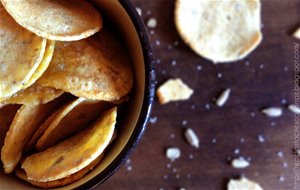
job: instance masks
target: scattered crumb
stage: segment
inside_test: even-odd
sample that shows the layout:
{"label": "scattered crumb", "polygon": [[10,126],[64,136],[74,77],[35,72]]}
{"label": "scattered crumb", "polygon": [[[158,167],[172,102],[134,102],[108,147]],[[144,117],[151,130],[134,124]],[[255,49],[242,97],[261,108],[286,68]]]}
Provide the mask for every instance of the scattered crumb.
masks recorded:
{"label": "scattered crumb", "polygon": [[172,170],[173,173],[176,173],[177,171],[176,167],[175,169],[174,167]]}
{"label": "scattered crumb", "polygon": [[196,109],[196,105],[193,104],[191,107],[192,110],[195,110]]}
{"label": "scattered crumb", "polygon": [[230,95],[231,90],[229,89],[227,89],[223,91],[216,101],[216,105],[220,107],[221,107],[225,104],[228,99]]}
{"label": "scattered crumb", "polygon": [[179,190],[186,190],[186,188],[181,187],[179,188],[177,189]]}
{"label": "scattered crumb", "polygon": [[247,60],[245,63],[246,66],[249,66],[250,64],[249,60],[248,62]]}
{"label": "scattered crumb", "polygon": [[201,65],[197,65],[196,69],[199,71],[203,70],[202,69],[202,66]]}
{"label": "scattered crumb", "polygon": [[155,31],[154,30],[150,30],[150,33],[149,31],[150,35],[154,35],[155,33]]}
{"label": "scattered crumb", "polygon": [[181,124],[183,125],[181,126],[186,126],[188,124],[187,120],[182,120]]}
{"label": "scattered crumb", "polygon": [[218,73],[217,76],[218,78],[222,78],[223,74],[222,76],[222,73]]}
{"label": "scattered crumb", "polygon": [[187,177],[189,180],[191,178],[191,174],[187,174],[186,178]]}
{"label": "scattered crumb", "polygon": [[244,138],[240,138],[240,142],[243,143],[245,142],[245,139]]}
{"label": "scattered crumb", "polygon": [[265,68],[264,67],[264,64],[260,64],[259,67],[261,69]]}
{"label": "scattered crumb", "polygon": [[251,117],[255,117],[255,113],[253,112],[251,112],[250,115]]}
{"label": "scattered crumb", "polygon": [[233,159],[231,163],[232,167],[236,168],[237,169],[241,169],[246,168],[250,166],[250,164],[245,158],[241,157]]}
{"label": "scattered crumb", "polygon": [[288,168],[288,164],[289,163],[285,162],[281,165],[285,168]]}
{"label": "scattered crumb", "polygon": [[168,50],[172,50],[172,45],[168,45],[167,49],[168,47]]}
{"label": "scattered crumb", "polygon": [[147,23],[147,26],[150,28],[155,28],[157,25],[157,20],[154,18],[150,18]]}
{"label": "scattered crumb", "polygon": [[166,165],[167,168],[171,168],[171,164],[169,163],[167,164]]}
{"label": "scattered crumb", "polygon": [[177,62],[176,60],[172,60],[171,62],[172,66],[176,66]]}
{"label": "scattered crumb", "polygon": [[275,122],[271,122],[271,124],[269,124],[273,127],[277,124]]}
{"label": "scattered crumb", "polygon": [[205,104],[205,109],[209,110],[210,108],[210,104]]}
{"label": "scattered crumb", "polygon": [[190,98],[194,91],[184,83],[181,79],[177,78],[178,79],[170,79],[159,87],[157,91],[157,93],[158,99],[161,104],[165,104],[170,102],[173,101],[179,101],[186,100]]}
{"label": "scattered crumb", "polygon": [[258,137],[257,137],[259,142],[264,143],[265,141],[265,137],[261,134],[259,134]]}
{"label": "scattered crumb", "polygon": [[216,138],[213,138],[212,141],[213,145],[214,144],[217,142]]}
{"label": "scattered crumb", "polygon": [[296,39],[300,39],[300,27],[293,33],[293,37],[298,38]]}
{"label": "scattered crumb", "polygon": [[235,150],[234,148],[234,154],[239,154],[240,153],[240,149],[236,148]]}
{"label": "scattered crumb", "polygon": [[284,176],[280,176],[279,175],[278,180],[281,182],[285,181],[285,177]]}
{"label": "scattered crumb", "polygon": [[281,102],[281,104],[286,104],[287,102],[287,100],[286,99],[282,99]]}
{"label": "scattered crumb", "polygon": [[286,66],[285,65],[284,70],[285,72],[289,70],[290,69]]}
{"label": "scattered crumb", "polygon": [[227,190],[263,190],[263,189],[259,184],[244,177],[241,177],[243,178],[237,180],[235,179],[230,179],[229,183],[227,185]]}
{"label": "scattered crumb", "polygon": [[300,108],[296,105],[290,104],[288,107],[289,110],[296,114],[300,114]]}
{"label": "scattered crumb", "polygon": [[174,139],[175,138],[175,134],[172,133],[170,136],[170,138]]}
{"label": "scattered crumb", "polygon": [[136,10],[141,17],[142,14],[142,9],[140,7],[136,7]]}
{"label": "scattered crumb", "polygon": [[277,107],[271,107],[263,109],[262,110],[261,112],[267,116],[270,117],[280,117],[282,114],[282,109]]}
{"label": "scattered crumb", "polygon": [[194,157],[194,155],[193,154],[189,154],[189,159],[193,159]]}
{"label": "scattered crumb", "polygon": [[278,153],[277,151],[277,156],[281,158],[285,157],[284,156],[283,152],[279,151]]}
{"label": "scattered crumb", "polygon": [[179,42],[178,41],[174,41],[174,46],[178,46],[179,44]]}
{"label": "scattered crumb", "polygon": [[151,11],[149,9],[146,13],[148,14],[146,15],[150,15],[151,13]]}
{"label": "scattered crumb", "polygon": [[168,179],[168,175],[164,175],[163,178],[164,179]]}
{"label": "scattered crumb", "polygon": [[155,42],[157,46],[160,46],[160,42],[161,41],[157,40]]}
{"label": "scattered crumb", "polygon": [[180,178],[180,174],[176,174],[175,178],[176,176],[176,179],[178,179]]}
{"label": "scattered crumb", "polygon": [[127,171],[132,171],[132,166],[127,166]]}
{"label": "scattered crumb", "polygon": [[180,157],[181,156],[181,152],[179,148],[173,147],[171,147],[167,149],[166,152],[166,157],[172,161],[174,161]]}
{"label": "scattered crumb", "polygon": [[156,62],[158,64],[162,63],[161,62],[161,59],[157,59]]}
{"label": "scattered crumb", "polygon": [[155,115],[154,117],[150,117],[149,122],[153,124],[155,124],[157,121],[158,119]]}
{"label": "scattered crumb", "polygon": [[198,137],[194,131],[190,128],[186,129],[184,134],[186,139],[190,145],[196,148],[199,148],[200,144],[199,138]]}

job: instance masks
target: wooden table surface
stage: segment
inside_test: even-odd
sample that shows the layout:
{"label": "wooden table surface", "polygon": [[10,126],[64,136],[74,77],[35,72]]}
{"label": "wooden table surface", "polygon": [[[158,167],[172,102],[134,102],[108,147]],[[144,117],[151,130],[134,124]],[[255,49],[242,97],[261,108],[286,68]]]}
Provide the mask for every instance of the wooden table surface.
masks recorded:
{"label": "wooden table surface", "polygon": [[[262,0],[263,41],[255,51],[244,60],[228,64],[215,65],[195,54],[183,42],[175,29],[173,20],[174,0],[132,0],[134,6],[141,8],[145,24],[151,18],[157,19],[157,27],[148,29],[153,47],[156,63],[158,86],[170,78],[180,78],[187,84],[194,89],[194,95],[187,101],[179,102],[162,105],[155,101],[151,118],[142,139],[128,161],[123,165],[119,171],[97,189],[112,190],[157,190],[161,189],[170,190],[184,188],[188,190],[225,190],[228,180],[242,175],[259,183],[266,190],[285,190],[296,189],[294,183],[298,183],[298,190],[300,189],[300,182],[293,179],[300,174],[300,166],[296,167],[295,154],[293,154],[294,140],[298,131],[294,119],[295,115],[287,109],[287,105],[295,103],[294,86],[295,77],[294,68],[300,41],[292,38],[290,34],[300,25],[300,0]],[[183,134],[186,128],[192,128],[200,138],[201,144],[199,149],[192,148],[186,141]],[[222,109],[214,105],[214,100],[225,88],[230,88],[232,92],[229,100]],[[278,118],[269,118],[262,114],[260,109],[271,106],[282,107],[283,115]],[[231,159],[242,156],[250,160],[251,166],[245,169],[235,169],[230,164]],[[169,147],[178,147],[181,151],[181,157],[173,162],[166,158],[165,151]]]}

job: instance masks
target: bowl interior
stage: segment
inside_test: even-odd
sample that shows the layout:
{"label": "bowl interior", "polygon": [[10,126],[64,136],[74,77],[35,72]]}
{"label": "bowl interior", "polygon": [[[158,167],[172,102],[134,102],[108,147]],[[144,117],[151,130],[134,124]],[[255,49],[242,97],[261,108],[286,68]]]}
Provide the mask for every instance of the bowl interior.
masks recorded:
{"label": "bowl interior", "polygon": [[[105,21],[104,28],[106,25],[113,26],[113,32],[117,34],[119,38],[122,42],[130,57],[134,75],[134,87],[130,96],[130,100],[118,116],[117,133],[117,137],[106,152],[104,157],[100,164],[82,179],[70,185],[56,189],[62,190],[77,188],[91,180],[91,179],[96,180],[96,183],[101,182],[107,178],[116,168],[117,166],[110,167],[115,159],[119,156],[126,146],[136,127],[141,113],[144,99],[145,85],[145,69],[143,51],[139,37],[134,25],[130,17],[124,8],[118,0],[90,0],[99,10],[102,14]],[[0,179],[1,189],[20,189],[25,190],[38,189],[20,180],[13,175],[6,175],[0,170]],[[91,185],[89,186],[95,185],[95,183]]]}

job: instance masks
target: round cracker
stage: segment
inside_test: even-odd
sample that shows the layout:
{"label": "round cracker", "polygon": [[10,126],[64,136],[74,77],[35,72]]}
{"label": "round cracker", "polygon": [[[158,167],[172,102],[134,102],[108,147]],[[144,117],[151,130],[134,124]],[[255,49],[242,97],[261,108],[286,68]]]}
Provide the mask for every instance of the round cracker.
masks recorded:
{"label": "round cracker", "polygon": [[19,162],[22,156],[24,148],[26,144],[32,135],[35,131],[46,119],[54,111],[61,105],[62,102],[59,98],[58,100],[50,102],[46,104],[32,105],[24,105],[18,110],[5,137],[4,144],[1,150],[1,159],[3,163],[5,173],[11,173]]}
{"label": "round cracker", "polygon": [[80,98],[74,101],[64,107],[57,115],[52,121],[43,134],[37,142],[36,147],[37,150],[40,151],[44,150],[56,144],[62,140],[78,132],[87,126],[93,123],[97,117],[108,107],[108,103],[101,101],[96,101]]}
{"label": "round cracker", "polygon": [[21,166],[25,171],[29,179],[33,181],[44,182],[52,181],[63,178],[79,171],[90,164],[92,162],[101,154],[108,145],[113,135],[116,121],[117,113],[117,109],[118,108],[114,107],[103,114],[91,127],[84,130],[80,132],[74,136],[42,152],[34,154],[26,158]]}
{"label": "round cracker", "polygon": [[92,163],[87,166],[79,171],[64,178],[52,181],[46,182],[40,182],[29,180],[25,172],[25,171],[20,168],[18,168],[15,172],[16,175],[21,179],[30,183],[35,186],[47,189],[52,188],[64,186],[75,182],[82,178],[83,177],[96,166],[97,166],[102,159],[104,154],[103,152],[99,157],[95,159]]}
{"label": "round cracker", "polygon": [[10,98],[2,100],[0,98],[0,102],[2,102],[8,104],[22,104],[29,105],[44,104],[49,102],[53,100],[63,94],[63,91],[59,90],[49,87],[44,87],[37,84],[35,84],[25,89],[18,92],[10,97]]}
{"label": "round cracker", "polygon": [[25,150],[27,152],[34,150],[37,142],[39,138],[43,135],[46,130],[50,125],[56,117],[61,111],[63,108],[64,110],[64,106],[62,107],[51,114],[51,116],[47,118],[45,122],[41,125],[40,126],[34,133],[26,145]]}
{"label": "round cracker", "polygon": [[25,85],[30,79],[36,70],[39,66],[43,58],[45,52],[46,44],[47,40],[37,36],[18,25],[5,10],[0,3],[0,50],[1,48],[0,55],[0,98],[5,98],[9,97],[21,89],[25,88]]}
{"label": "round cracker", "polygon": [[30,86],[36,82],[42,75],[46,70],[51,62],[55,47],[55,41],[47,40],[46,49],[42,60],[38,67],[29,80],[24,86],[24,88],[26,88]]}
{"label": "round cracker", "polygon": [[179,33],[185,42],[198,54],[216,63],[237,61],[245,57],[258,46],[262,39],[261,26],[261,5],[259,0],[228,1],[228,0],[213,1],[203,0],[198,1],[192,0],[177,0],[175,7],[175,24]]}
{"label": "round cracker", "polygon": [[78,40],[89,37],[99,31],[102,27],[102,18],[99,12],[88,2],[84,0],[60,1],[62,0],[20,0],[16,1],[8,0],[1,0],[5,8],[16,21],[18,23],[25,28],[39,36],[49,39],[53,40],[64,41],[73,41]]}
{"label": "round cracker", "polygon": [[42,85],[56,88],[70,93],[78,97],[108,101],[116,101],[122,98],[131,90],[133,83],[133,77],[128,56],[115,37],[107,30],[103,29],[98,33],[90,38],[74,42],[56,42],[55,51],[50,65],[42,77],[37,82]]}

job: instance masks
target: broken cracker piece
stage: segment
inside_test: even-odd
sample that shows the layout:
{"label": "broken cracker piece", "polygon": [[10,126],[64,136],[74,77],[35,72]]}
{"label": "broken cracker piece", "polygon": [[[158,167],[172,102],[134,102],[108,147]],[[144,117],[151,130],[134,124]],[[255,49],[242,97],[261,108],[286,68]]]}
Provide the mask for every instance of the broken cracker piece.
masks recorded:
{"label": "broken cracker piece", "polygon": [[263,190],[263,189],[259,184],[244,177],[241,177],[243,178],[237,180],[235,179],[230,179],[230,180],[227,186],[227,190]]}
{"label": "broken cracker piece", "polygon": [[161,104],[164,104],[168,103],[172,101],[179,101],[186,100],[190,98],[194,91],[184,83],[181,79],[177,78],[178,79],[170,79],[160,86],[157,91],[157,95],[158,99]]}
{"label": "broken cracker piece", "polygon": [[296,39],[300,39],[300,27],[293,33],[293,37],[298,38]]}

